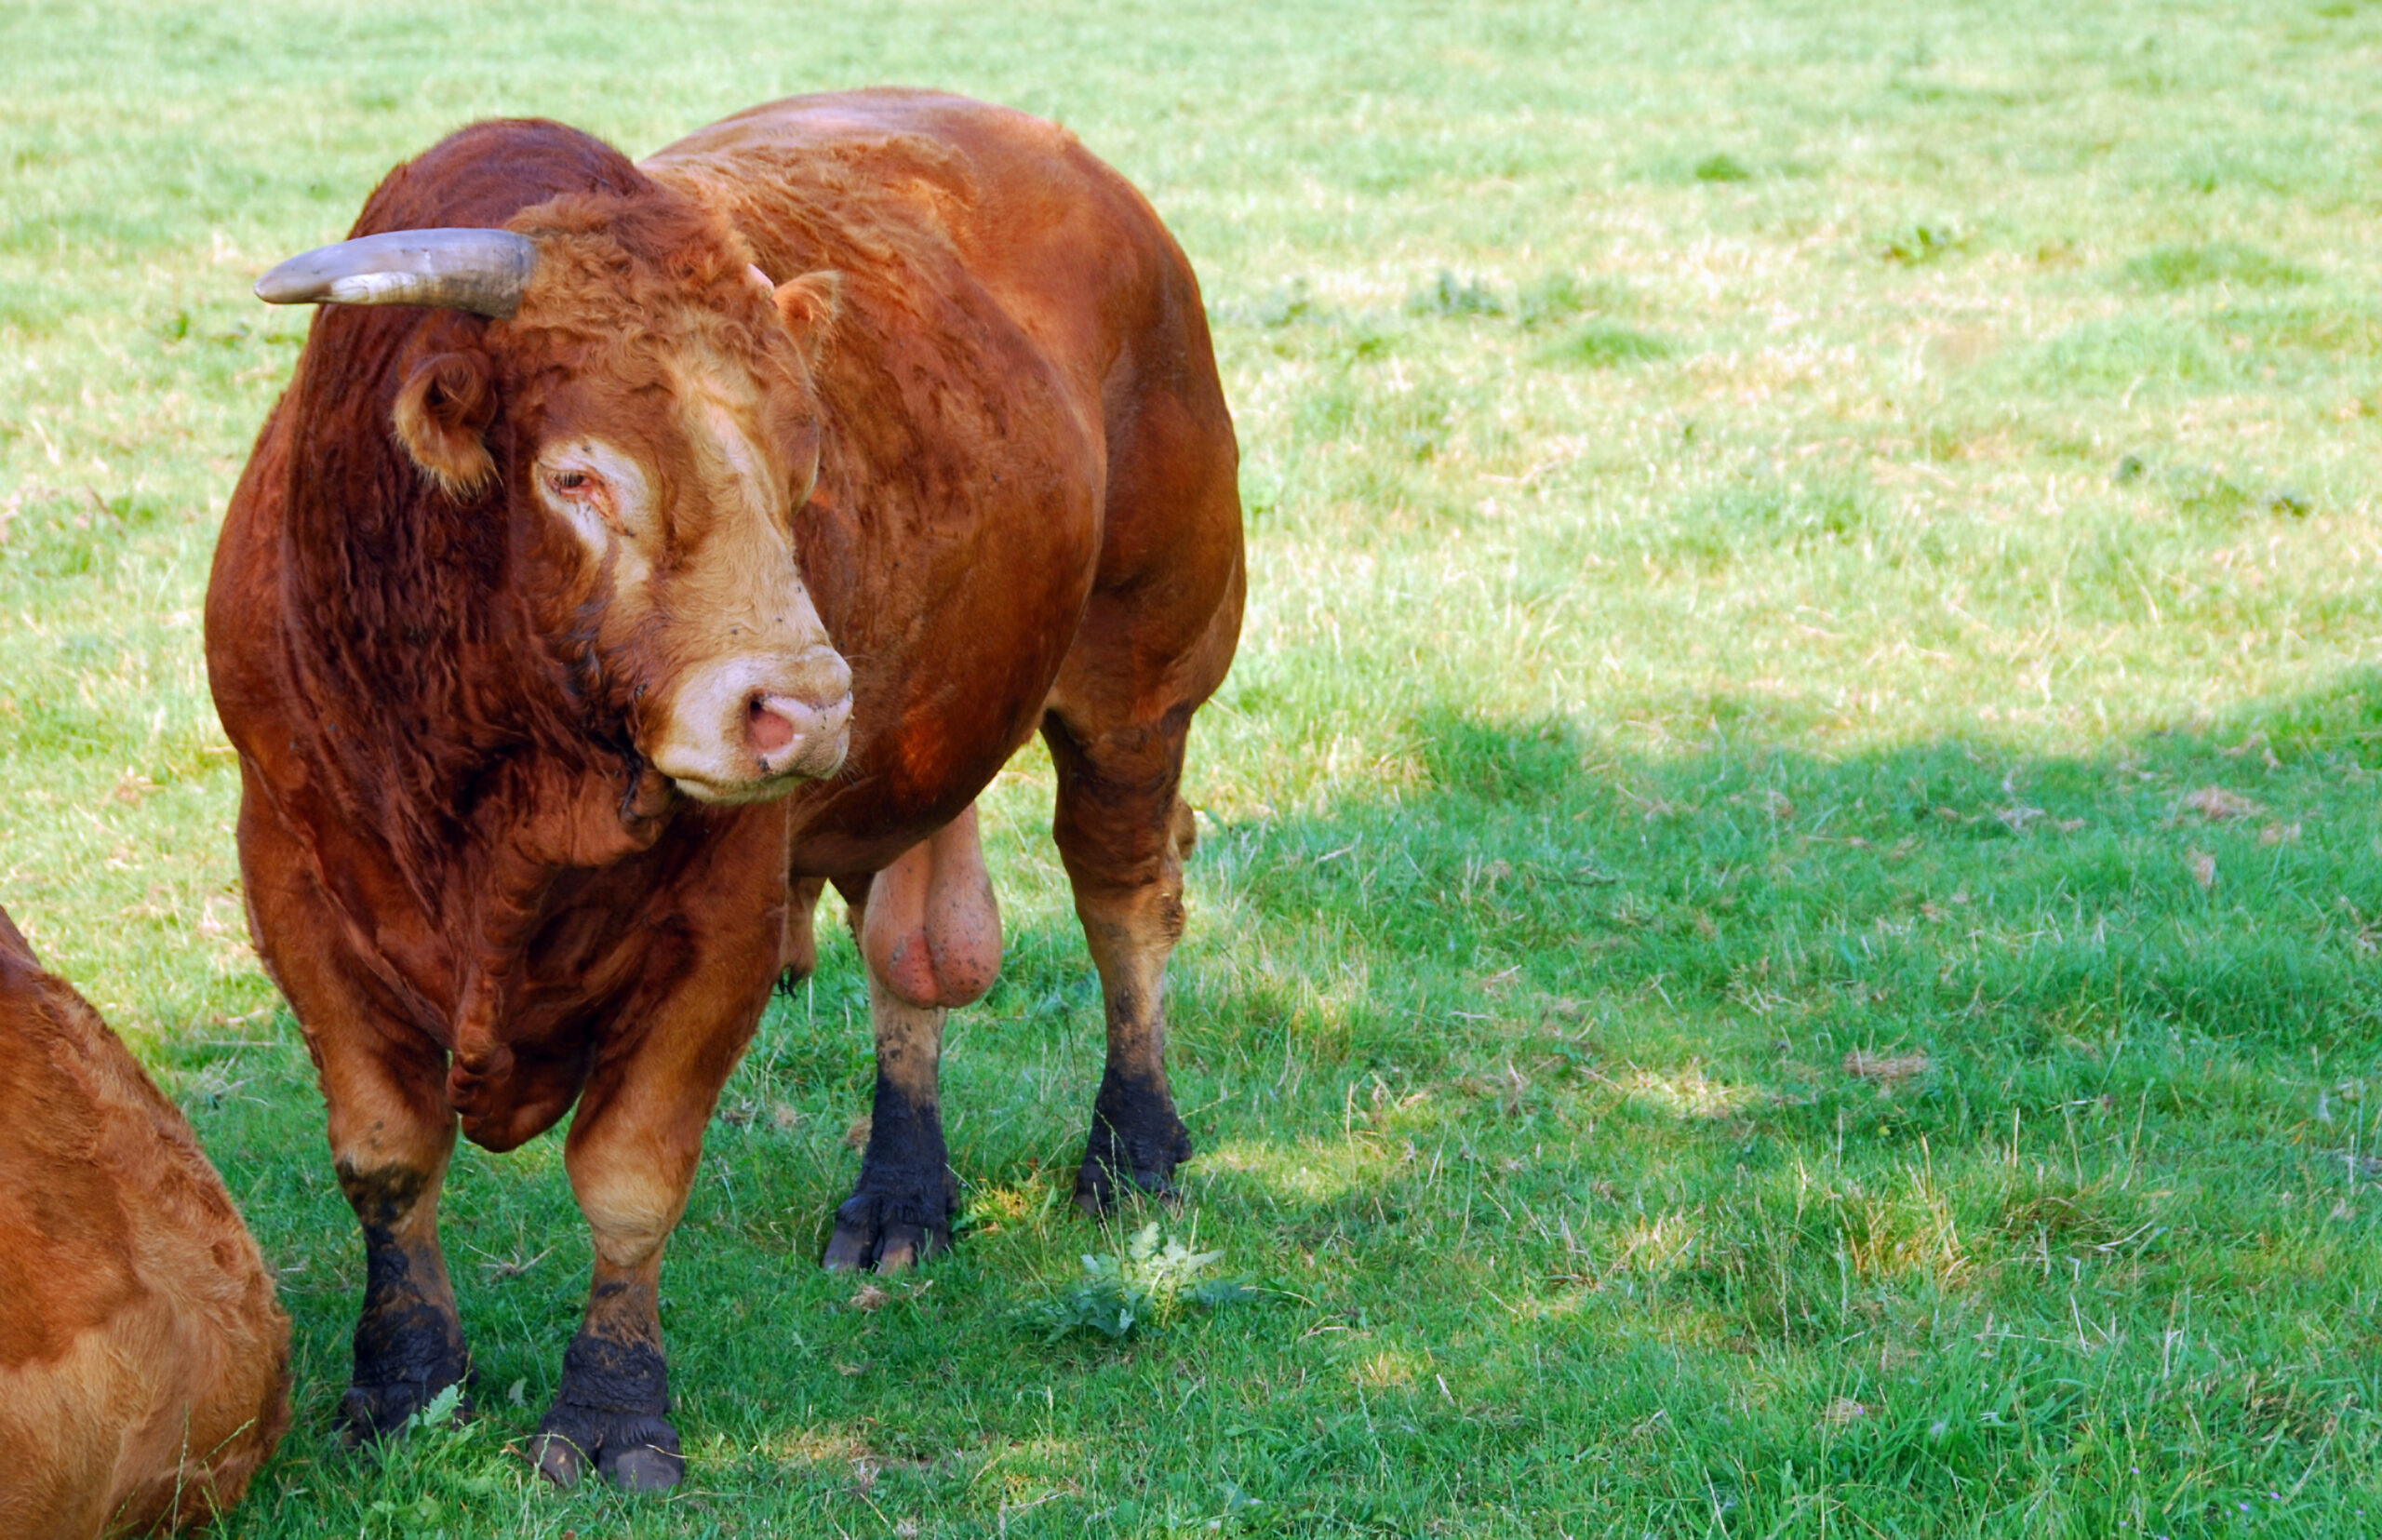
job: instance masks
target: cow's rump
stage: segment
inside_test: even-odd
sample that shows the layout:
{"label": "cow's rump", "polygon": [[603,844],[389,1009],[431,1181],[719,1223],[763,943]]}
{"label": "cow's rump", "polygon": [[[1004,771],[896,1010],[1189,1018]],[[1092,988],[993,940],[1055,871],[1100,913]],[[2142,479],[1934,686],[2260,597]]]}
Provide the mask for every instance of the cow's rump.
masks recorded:
{"label": "cow's rump", "polygon": [[234,1504],[288,1425],[288,1327],[258,1250],[181,1114],[163,1097],[97,1013],[62,982],[42,971],[13,925],[0,913],[0,1535],[79,1537],[183,1528]]}

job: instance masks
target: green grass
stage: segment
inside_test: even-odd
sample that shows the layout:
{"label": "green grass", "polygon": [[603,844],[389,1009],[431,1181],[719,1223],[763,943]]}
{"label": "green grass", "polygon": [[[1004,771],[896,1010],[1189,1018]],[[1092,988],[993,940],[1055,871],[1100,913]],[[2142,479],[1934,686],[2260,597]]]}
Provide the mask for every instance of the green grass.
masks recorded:
{"label": "green grass", "polygon": [[[299,1422],[230,1535],[2323,1535],[2382,1521],[2382,337],[2371,73],[2382,8],[2355,5],[1424,4],[898,6],[59,5],[0,7],[0,897],[188,1106],[282,1276],[298,1332]],[[1065,1203],[1098,1067],[1098,1002],[1046,833],[1051,772],[1029,752],[985,803],[1012,946],[999,988],[955,1022],[946,1105],[972,1227],[957,1255],[874,1298],[813,1268],[870,1075],[857,961],[834,927],[817,979],[773,1008],[728,1098],[663,1284],[691,1480],[667,1502],[543,1492],[503,1450],[535,1423],[582,1302],[588,1252],[552,1141],[459,1161],[447,1232],[481,1371],[474,1419],[376,1457],[328,1440],[360,1269],[302,1048],[245,945],[230,832],[237,778],[205,696],[196,613],[216,521],[304,325],[247,298],[263,265],[339,234],[384,168],[476,114],[547,113],[639,152],[772,94],[881,80],[941,84],[1061,117],[1149,191],[1200,267],[1242,438],[1254,571],[1241,660],[1193,737],[1204,838],[1172,996],[1177,1087],[1201,1152],[1166,1231],[1258,1295],[1133,1330],[1057,1332],[1131,1256]]]}

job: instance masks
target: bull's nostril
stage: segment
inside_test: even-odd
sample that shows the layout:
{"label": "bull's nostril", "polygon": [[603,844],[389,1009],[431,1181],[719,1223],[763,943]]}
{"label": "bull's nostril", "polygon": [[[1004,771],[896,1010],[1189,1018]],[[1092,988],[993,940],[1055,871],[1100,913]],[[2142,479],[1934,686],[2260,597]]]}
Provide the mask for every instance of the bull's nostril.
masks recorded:
{"label": "bull's nostril", "polygon": [[767,696],[756,694],[748,701],[746,729],[747,744],[756,754],[766,757],[780,753],[795,742],[798,734],[797,725],[773,707]]}

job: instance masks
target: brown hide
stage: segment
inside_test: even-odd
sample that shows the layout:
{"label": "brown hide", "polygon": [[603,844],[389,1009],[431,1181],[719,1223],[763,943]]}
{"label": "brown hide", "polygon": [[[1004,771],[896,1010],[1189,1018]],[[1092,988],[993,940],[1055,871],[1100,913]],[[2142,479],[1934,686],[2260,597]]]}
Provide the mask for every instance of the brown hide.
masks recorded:
{"label": "brown hide", "polygon": [[821,877],[874,870],[960,811],[1039,723],[1064,656],[1081,648],[1085,602],[1094,588],[1132,595],[1133,639],[1103,658],[1118,695],[1161,700],[1195,675],[1221,676],[1237,633],[1242,549],[1237,501],[1224,518],[1201,503],[1218,478],[1227,502],[1235,456],[1195,278],[1145,201],[1064,130],[1024,114],[929,93],[881,91],[790,100],[741,114],[647,158],[641,168],[728,213],[775,277],[820,267],[841,272],[840,315],[813,373],[824,420],[820,483],[798,528],[812,593],[837,647],[855,661],[855,740],[846,774],[793,795],[796,871]]}
{"label": "brown hide", "polygon": [[12,1540],[141,1533],[198,1523],[235,1503],[287,1426],[289,1330],[257,1248],[181,1114],[160,1094],[98,1015],[62,982],[43,972],[4,913],[0,915],[0,1533]]}
{"label": "brown hide", "polygon": [[[258,948],[300,1018],[322,1077],[336,1166],[365,1231],[368,1274],[345,1422],[386,1430],[469,1363],[436,1236],[435,1201],[457,1132],[503,1150],[554,1124],[577,1098],[565,1160],[596,1241],[596,1286],[536,1457],[560,1481],[596,1462],[626,1485],[676,1480],[655,1303],[662,1243],[680,1215],[711,1110],[782,971],[810,963],[809,909],[828,878],[849,894],[962,812],[1033,731],[1050,737],[1061,785],[1055,829],[1110,1002],[1110,1057],[1091,1141],[1152,1190],[1189,1147],[1164,1086],[1158,980],[1179,923],[1183,735],[1231,662],[1244,587],[1234,442],[1190,266],[1142,197],[1062,130],[1023,114],[918,92],[801,98],[732,117],[636,166],[584,134],[542,121],[475,124],[391,173],[353,233],[502,224],[537,244],[537,268],[514,319],[404,306],[323,309],[228,508],[207,604],[209,681],[244,771],[239,845]],[[647,529],[634,554],[544,504],[564,433],[620,449],[664,521],[703,501],[761,510],[790,532],[788,585],[840,658],[810,701],[849,681],[849,752],[712,797],[657,763],[655,702],[691,652],[742,628],[682,598],[653,598],[703,554]],[[967,940],[908,986],[935,998],[878,1028],[939,1038],[941,1005],[988,985],[999,938],[986,884],[968,882]],[[759,468],[741,494],[671,437],[705,411],[733,414]],[[901,1176],[943,1201],[944,1156],[934,1123]],[[901,1082],[903,1103],[931,1124],[931,1086]]]}
{"label": "brown hide", "polygon": [[[459,1055],[448,1088],[475,1141],[508,1149],[557,1119],[593,1065],[681,987],[699,950],[732,1060],[781,962],[784,876],[872,872],[963,810],[1039,723],[1094,586],[1136,593],[1138,625],[1155,636],[1207,638],[1177,670],[1221,677],[1238,627],[1242,545],[1238,519],[1188,522],[1189,489],[1111,486],[1113,461],[1158,484],[1179,458],[1229,493],[1230,435],[1189,266],[1141,197],[1064,131],[1026,115],[924,93],[870,92],[785,101],[729,119],[635,166],[577,131],[541,122],[477,124],[390,175],[354,231],[503,222],[542,199],[669,186],[724,214],[771,278],[836,270],[839,309],[815,370],[822,442],[817,489],[795,523],[806,580],[854,676],[852,750],[840,774],[762,807],[694,808],[640,771],[622,703],[584,689],[537,619],[537,515],[448,500],[401,455],[388,428],[407,361],[425,352],[499,346],[508,324],[445,311],[325,309],[233,499],[217,555],[207,611],[210,686],[245,768],[242,855],[287,896],[287,925],[261,907],[258,942],[288,989],[285,950],[304,949],[354,1021],[302,1019],[308,1031],[390,1034]],[[1129,701],[1181,687],[1173,677],[1134,677],[1128,636],[1097,688]],[[522,453],[501,404],[488,440],[501,467]]]}

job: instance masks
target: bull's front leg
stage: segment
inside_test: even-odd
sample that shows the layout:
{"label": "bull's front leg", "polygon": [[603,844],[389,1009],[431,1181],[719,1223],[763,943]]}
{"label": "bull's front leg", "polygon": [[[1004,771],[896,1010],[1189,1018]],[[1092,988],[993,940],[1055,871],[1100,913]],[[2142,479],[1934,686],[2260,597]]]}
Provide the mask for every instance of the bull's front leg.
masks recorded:
{"label": "bull's front leg", "polygon": [[693,983],[647,1015],[633,1038],[602,1049],[566,1139],[565,1162],[575,1197],[592,1230],[595,1254],[591,1292],[582,1326],[566,1350],[562,1378],[531,1445],[530,1455],[541,1473],[563,1487],[574,1486],[591,1467],[630,1492],[663,1490],[680,1481],[685,1465],[678,1434],[671,1423],[668,1369],[658,1314],[658,1289],[664,1244],[684,1212],[701,1156],[703,1135],[721,1091],[758,1022],[777,965],[778,915],[771,913],[767,941],[694,959],[688,973]]}
{"label": "bull's front leg", "polygon": [[338,1420],[351,1440],[395,1432],[441,1391],[466,1379],[471,1364],[438,1235],[438,1200],[456,1136],[455,1116],[445,1105],[440,1066],[372,1051],[384,1044],[359,1044],[349,1035],[324,1034],[318,1042],[336,1173],[363,1233],[367,1282],[354,1338],[354,1374],[338,1410]]}
{"label": "bull's front leg", "polygon": [[1003,944],[997,906],[984,860],[973,806],[864,883],[843,884],[867,968],[877,1072],[869,1137],[853,1196],[841,1205],[823,1265],[830,1270],[868,1268],[893,1273],[948,1248],[959,1202],[940,1115],[938,1069],[947,1011],[980,999],[997,979]]}
{"label": "bull's front leg", "polygon": [[351,1440],[394,1433],[443,1389],[467,1379],[471,1363],[438,1235],[438,1199],[456,1138],[458,1119],[446,1096],[446,1054],[435,1043],[381,1013],[336,950],[302,942],[319,923],[326,902],[305,876],[306,864],[272,826],[243,807],[243,867],[251,904],[252,928],[267,967],[299,1018],[325,1094],[334,1172],[362,1230],[366,1284],[354,1338],[354,1377],[338,1408],[337,1420]]}
{"label": "bull's front leg", "polygon": [[540,1424],[531,1453],[540,1472],[566,1489],[576,1484],[591,1465],[627,1491],[664,1490],[678,1484],[685,1466],[678,1433],[671,1423],[667,1366],[658,1316],[658,1288],[663,1240],[686,1195],[682,1185],[676,1204],[653,1203],[649,1212],[619,1182],[587,1175],[585,1161],[570,1161],[573,1186],[595,1231],[594,1281],[582,1325],[565,1352],[563,1376],[554,1402]]}

